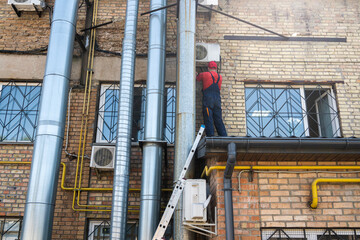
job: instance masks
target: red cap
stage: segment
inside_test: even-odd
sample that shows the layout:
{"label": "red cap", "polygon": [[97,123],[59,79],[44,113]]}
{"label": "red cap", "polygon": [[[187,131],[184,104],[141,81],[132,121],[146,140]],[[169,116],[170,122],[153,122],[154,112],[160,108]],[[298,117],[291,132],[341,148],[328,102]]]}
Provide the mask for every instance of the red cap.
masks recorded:
{"label": "red cap", "polygon": [[212,61],[208,63],[208,68],[212,69],[216,69],[217,68],[217,64],[213,61]]}

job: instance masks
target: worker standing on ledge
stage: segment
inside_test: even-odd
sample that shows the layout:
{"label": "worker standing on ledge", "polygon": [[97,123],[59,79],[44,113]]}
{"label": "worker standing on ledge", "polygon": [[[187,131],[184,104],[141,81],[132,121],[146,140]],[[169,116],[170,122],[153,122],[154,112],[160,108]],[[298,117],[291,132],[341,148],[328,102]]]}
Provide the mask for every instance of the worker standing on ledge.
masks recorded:
{"label": "worker standing on ledge", "polygon": [[198,81],[202,81],[203,88],[202,93],[203,91],[203,114],[205,126],[205,129],[207,137],[211,137],[214,136],[214,124],[219,136],[227,136],[226,130],[224,124],[222,120],[221,99],[220,93],[222,81],[222,76],[217,73],[217,65],[214,61],[208,62],[208,72],[203,72],[197,75],[196,80]]}

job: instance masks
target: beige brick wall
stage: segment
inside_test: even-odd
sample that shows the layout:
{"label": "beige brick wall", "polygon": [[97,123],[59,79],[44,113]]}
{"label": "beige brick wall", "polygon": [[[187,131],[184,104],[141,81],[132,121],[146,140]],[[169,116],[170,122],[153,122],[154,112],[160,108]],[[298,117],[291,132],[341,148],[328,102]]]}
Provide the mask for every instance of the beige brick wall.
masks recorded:
{"label": "beige brick wall", "polygon": [[[220,44],[221,50],[221,71],[224,78],[222,91],[223,101],[223,112],[226,126],[230,135],[241,136],[246,135],[245,122],[244,86],[243,81],[250,80],[260,80],[272,82],[295,82],[299,81],[334,82],[341,81],[345,83],[335,83],[342,127],[344,137],[358,136],[360,132],[358,117],[359,113],[359,70],[358,66],[360,52],[358,47],[360,42],[359,5],[358,1],[295,1],[282,0],[275,3],[271,1],[248,1],[224,0],[219,3],[223,11],[237,17],[287,36],[310,37],[336,37],[347,38],[347,43],[313,42],[285,42],[263,41],[236,41],[224,40],[224,35],[253,36],[276,36],[258,29],[216,13],[211,14],[211,20],[204,14],[198,16],[197,33],[197,41],[216,42]],[[197,115],[200,120],[201,115]]]}

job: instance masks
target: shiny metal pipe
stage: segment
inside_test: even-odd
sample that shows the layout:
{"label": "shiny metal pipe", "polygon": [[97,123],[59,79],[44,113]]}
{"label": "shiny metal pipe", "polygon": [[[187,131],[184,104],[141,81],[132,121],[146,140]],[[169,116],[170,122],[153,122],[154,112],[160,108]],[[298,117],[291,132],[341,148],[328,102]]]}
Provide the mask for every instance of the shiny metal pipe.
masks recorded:
{"label": "shiny metal pipe", "polygon": [[69,82],[71,71],[78,4],[78,0],[56,0],[52,22],[45,72],[40,103],[39,117],[34,146],[31,170],[26,203],[21,240],[40,240],[51,239],[53,219],[61,155],[62,145],[63,144]]}
{"label": "shiny metal pipe", "polygon": [[[196,0],[180,0],[179,3],[178,38],[177,73],[177,88],[176,111],[176,128],[175,151],[174,176],[174,180],[177,180],[185,163],[195,137],[195,118],[196,114],[195,101],[195,39],[196,13]],[[182,221],[182,201],[179,201],[178,206],[175,211],[174,218],[174,233],[173,235],[175,240],[189,240],[188,231],[183,228]]]}
{"label": "shiny metal pipe", "polygon": [[138,8],[139,0],[128,0],[127,4],[124,36],[123,43],[121,66],[120,88],[119,95],[118,128],[117,132],[116,151],[114,174],[112,207],[111,222],[111,239],[117,239],[126,240],[126,235],[127,211],[128,203],[129,181],[131,142],[131,137],[133,105],[133,90],[135,70],[136,46],[136,37]]}
{"label": "shiny metal pipe", "polygon": [[[145,123],[145,137],[143,147],[143,156],[142,177],[140,211],[139,236],[139,240],[150,240],[155,232],[159,220],[161,193],[160,195],[161,179],[161,164],[163,152],[162,144],[164,131],[164,96],[165,74],[166,38],[166,10],[160,10],[155,12],[151,13],[150,17],[149,36],[147,81]],[[151,0],[150,6],[150,10],[157,9],[166,6],[168,0]]]}

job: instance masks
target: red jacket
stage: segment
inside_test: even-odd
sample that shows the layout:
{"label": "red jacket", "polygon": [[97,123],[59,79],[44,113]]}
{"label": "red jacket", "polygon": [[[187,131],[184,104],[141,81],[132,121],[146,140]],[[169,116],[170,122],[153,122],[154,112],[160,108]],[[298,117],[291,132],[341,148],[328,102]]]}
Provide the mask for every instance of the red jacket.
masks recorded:
{"label": "red jacket", "polygon": [[[213,71],[212,70],[210,75],[210,72],[203,72],[199,74],[198,75],[196,78],[197,81],[202,81],[203,86],[203,90],[207,89],[213,82],[211,75],[212,74],[215,80],[215,83],[218,79],[218,75],[217,72]],[[219,89],[220,90],[221,90],[222,78],[221,74],[220,76],[220,79],[218,83]]]}

